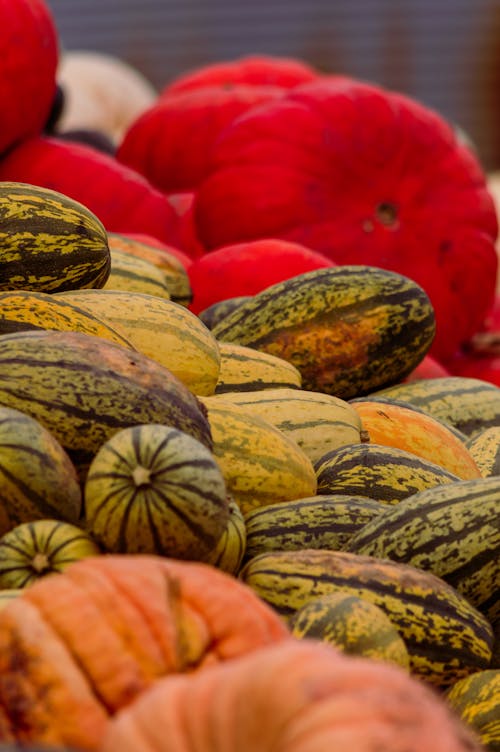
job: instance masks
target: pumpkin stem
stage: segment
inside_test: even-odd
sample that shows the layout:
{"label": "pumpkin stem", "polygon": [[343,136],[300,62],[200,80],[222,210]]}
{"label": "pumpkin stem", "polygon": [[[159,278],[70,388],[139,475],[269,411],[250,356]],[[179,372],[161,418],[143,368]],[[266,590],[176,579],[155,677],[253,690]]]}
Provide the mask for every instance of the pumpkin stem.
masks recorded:
{"label": "pumpkin stem", "polygon": [[150,483],[150,479],[151,473],[150,469],[144,467],[140,465],[133,469],[132,476],[133,480],[136,486],[146,485]]}
{"label": "pumpkin stem", "polygon": [[395,225],[397,221],[397,207],[393,203],[387,202],[381,202],[377,207],[375,213],[376,217],[380,223],[384,225],[389,227]]}
{"label": "pumpkin stem", "polygon": [[31,564],[32,568],[39,574],[45,570],[50,569],[50,562],[48,557],[45,553],[41,552],[37,552],[33,557]]}

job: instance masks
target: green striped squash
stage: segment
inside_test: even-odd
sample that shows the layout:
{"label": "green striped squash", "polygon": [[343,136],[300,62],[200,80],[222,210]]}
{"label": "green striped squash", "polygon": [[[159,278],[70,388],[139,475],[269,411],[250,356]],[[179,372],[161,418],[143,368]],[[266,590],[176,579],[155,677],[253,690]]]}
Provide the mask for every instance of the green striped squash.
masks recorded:
{"label": "green striped squash", "polygon": [[8,334],[30,330],[50,330],[79,332],[102,337],[118,344],[134,349],[131,343],[123,336],[110,326],[87,311],[62,299],[57,295],[47,293],[21,290],[15,290],[7,292],[0,292],[0,334]]}
{"label": "green striped squash", "polygon": [[29,184],[12,182],[0,182],[0,290],[24,289],[49,293],[84,288],[101,288],[105,283],[110,271],[110,254],[106,230],[98,218],[83,205],[61,193]]}
{"label": "green striped squash", "polygon": [[36,419],[19,410],[0,405],[0,535],[19,524],[46,517],[51,517],[75,523],[79,520],[81,512],[82,496],[76,470],[67,453],[53,434]]}
{"label": "green striped squash", "polygon": [[311,461],[315,462],[328,452],[343,446],[364,441],[364,436],[361,419],[355,409],[346,401],[331,395],[298,388],[281,387],[264,389],[247,392],[231,391],[220,396],[224,401],[239,405],[248,412],[269,422],[298,444]]}
{"label": "green striped squash", "polygon": [[240,305],[213,327],[212,331],[219,340],[239,343],[281,357],[290,362],[301,372],[303,389],[328,393],[344,399],[360,395],[399,381],[409,374],[429,349],[435,333],[435,320],[432,306],[424,290],[413,281],[397,273],[370,266],[347,265],[316,270],[299,275],[269,287]]}
{"label": "green striped squash", "polygon": [[398,630],[405,642],[410,658],[411,671],[427,682],[445,688],[457,680],[475,671],[487,668],[491,659],[493,636],[491,624],[468,600],[447,583],[433,574],[408,565],[346,552],[305,550],[267,553],[255,557],[242,568],[239,577],[280,614],[287,619],[313,598],[338,591],[356,595],[373,603],[383,609]]}
{"label": "green striped squash", "polygon": [[500,476],[500,425],[496,425],[487,428],[474,434],[465,444],[484,477],[495,476]]}
{"label": "green striped squash", "polygon": [[152,295],[169,300],[170,295],[166,279],[162,270],[150,262],[119,250],[111,249],[111,266],[110,273],[106,282],[102,289],[118,290],[136,292]]}
{"label": "green striped squash", "polygon": [[144,293],[119,290],[80,290],[59,294],[60,298],[88,311],[116,330],[130,342],[135,349],[166,367],[192,391],[200,395],[212,395],[215,389],[220,369],[220,355],[218,342],[197,316],[181,305],[166,299]]}
{"label": "green striped squash", "polygon": [[461,593],[492,622],[500,619],[500,526],[499,521],[500,499],[500,476],[462,481],[440,486],[415,494],[396,505],[387,507],[383,514],[370,521],[345,544],[344,551],[406,563],[431,572],[445,580]]}
{"label": "green striped squash", "polygon": [[440,485],[454,483],[461,480],[444,468],[425,459],[401,449],[376,444],[360,443],[345,446],[326,454],[315,463],[315,470],[318,482],[317,493],[322,494],[351,494],[359,496],[365,496],[386,504],[395,504],[420,491]]}
{"label": "green striped squash", "polygon": [[167,369],[142,354],[95,336],[80,333],[49,331],[31,331],[0,336],[0,404],[26,413],[46,427],[63,446],[84,475],[86,467],[101,445],[118,430],[138,423],[159,422],[170,425],[191,434],[211,449],[212,439],[205,409],[196,397]]}
{"label": "green striped squash", "polygon": [[451,707],[462,719],[476,733],[485,749],[494,752],[500,751],[500,670],[490,669],[476,672],[454,683],[446,695],[446,700]]}
{"label": "green striped squash", "polygon": [[233,500],[229,500],[229,516],[226,528],[215,550],[213,559],[211,558],[209,562],[214,566],[229,574],[235,575],[239,572],[245,553],[247,536],[245,519],[238,505]]}
{"label": "green striped squash", "polygon": [[116,553],[143,553],[163,555],[175,558],[205,561],[212,557],[218,544],[228,525],[229,512],[225,482],[220,469],[211,452],[193,437],[168,425],[144,424],[124,429],[116,433],[102,445],[90,465],[84,488],[85,525],[88,532],[106,551]]}
{"label": "green striped squash", "polygon": [[62,572],[72,563],[86,557],[100,555],[100,549],[92,538],[79,527],[59,520],[47,519],[41,519],[16,526],[0,538],[0,589],[22,589],[50,574]]}
{"label": "green striped squash", "polygon": [[347,593],[337,592],[315,598],[310,600],[294,614],[289,623],[292,634],[299,639],[309,638],[317,639],[333,645],[346,654],[390,662],[409,670],[410,658],[404,641],[396,628],[387,615],[379,606],[358,596]]}
{"label": "green striped squash", "polygon": [[244,515],[252,509],[308,496],[315,495],[317,482],[312,462],[296,443],[268,422],[251,414],[242,407],[223,400],[221,395],[200,398],[207,409],[209,422],[213,438],[213,453],[222,470],[229,493],[239,506]]}
{"label": "green striped squash", "polygon": [[300,389],[301,385],[301,376],[298,370],[291,364],[281,358],[257,350],[233,343],[219,342],[220,359],[220,368],[218,380],[215,389],[215,394],[224,394],[228,392],[252,392],[258,390],[281,388]]}
{"label": "green striped squash", "polygon": [[340,550],[354,534],[370,521],[379,517],[385,509],[385,505],[365,497],[340,495],[321,495],[280,503],[250,511],[245,517],[247,541],[246,550],[247,561],[260,553],[282,550],[288,551],[310,549]]}
{"label": "green striped squash", "polygon": [[405,401],[423,409],[431,415],[452,425],[468,437],[489,427],[500,425],[500,388],[489,382],[475,378],[455,376],[417,380],[389,387],[377,392],[375,396],[382,396]]}
{"label": "green striped squash", "polygon": [[201,311],[198,315],[201,321],[211,330],[230,313],[236,309],[240,304],[251,299],[252,296],[236,296],[234,297],[225,299],[214,303],[205,309]]}

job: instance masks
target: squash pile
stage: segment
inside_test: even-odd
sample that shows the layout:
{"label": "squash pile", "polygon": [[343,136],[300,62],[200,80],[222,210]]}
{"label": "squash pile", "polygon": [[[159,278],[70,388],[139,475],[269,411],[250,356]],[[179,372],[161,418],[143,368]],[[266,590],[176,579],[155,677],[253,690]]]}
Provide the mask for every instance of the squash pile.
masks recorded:
{"label": "squash pile", "polygon": [[[353,752],[478,752],[498,749],[500,658],[500,387],[492,380],[447,371],[463,347],[490,325],[497,269],[495,209],[478,160],[440,117],[407,97],[343,77],[320,73],[300,60],[258,56],[207,66],[168,83],[107,153],[63,132],[64,89],[57,68],[58,31],[42,0],[0,1],[0,36],[17,66],[14,91],[0,70],[0,95],[8,115],[0,124],[0,747],[88,752]],[[22,24],[31,61],[15,46]]]}

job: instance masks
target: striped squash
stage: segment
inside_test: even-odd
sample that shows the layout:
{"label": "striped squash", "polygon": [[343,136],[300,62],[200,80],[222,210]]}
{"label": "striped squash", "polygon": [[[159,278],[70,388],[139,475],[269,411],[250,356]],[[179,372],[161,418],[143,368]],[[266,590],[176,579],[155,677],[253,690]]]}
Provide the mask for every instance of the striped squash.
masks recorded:
{"label": "striped squash", "polygon": [[345,446],[327,453],[314,464],[318,483],[317,490],[319,494],[350,494],[368,497],[386,504],[396,504],[417,492],[443,484],[449,484],[457,482],[461,479],[442,467],[405,450],[374,444],[360,443]]}
{"label": "striped squash", "polygon": [[76,470],[68,455],[54,435],[37,420],[20,410],[0,405],[0,535],[18,524],[50,516],[75,523],[79,520],[81,513],[82,497]]}
{"label": "striped squash", "polygon": [[350,403],[359,415],[363,426],[371,443],[403,449],[442,467],[463,480],[481,477],[481,472],[466,446],[450,430],[430,416],[399,405],[382,404],[368,400]]}
{"label": "striped squash", "polygon": [[244,514],[252,509],[276,503],[313,495],[316,493],[316,477],[311,461],[295,442],[265,420],[252,415],[239,405],[234,405],[216,396],[199,398],[207,409],[213,440],[213,452],[222,470],[228,490]]}
{"label": "striped squash", "polygon": [[16,526],[0,538],[0,588],[13,589],[21,589],[31,585],[42,577],[63,571],[72,563],[85,557],[100,555],[100,549],[92,538],[81,528],[59,520],[47,519],[41,519]]}
{"label": "striped squash", "polygon": [[59,192],[29,184],[14,182],[0,182],[0,290],[24,289],[51,293],[56,291],[103,287],[110,272],[110,254],[106,230],[100,220],[82,204]]}
{"label": "striped squash", "polygon": [[281,358],[247,347],[233,343],[219,342],[219,349],[221,358],[219,375],[214,394],[223,394],[229,392],[248,392],[266,389],[282,388],[301,389],[301,376],[298,370],[291,364]]}
{"label": "striped squash", "polygon": [[84,489],[85,527],[106,551],[114,553],[143,553],[163,555],[178,559],[207,560],[212,556],[228,524],[229,513],[225,482],[220,469],[210,450],[193,437],[168,425],[144,424],[120,430],[102,445],[90,465]]}
{"label": "striped squash", "polygon": [[419,380],[386,388],[376,394],[405,401],[423,409],[431,415],[447,422],[469,437],[491,426],[500,426],[500,388],[489,382],[470,377],[451,376]]}
{"label": "striped squash", "polygon": [[147,261],[153,264],[162,272],[171,300],[179,304],[188,306],[192,298],[192,292],[189,277],[183,264],[175,255],[162,248],[158,248],[145,242],[117,233],[108,232],[108,242],[112,259],[115,250],[125,253],[133,257]]}
{"label": "striped squash", "polygon": [[58,295],[40,292],[21,290],[15,290],[6,292],[0,292],[0,334],[8,334],[22,331],[47,329],[51,330],[79,332],[101,337],[129,348],[134,349],[131,343],[122,335],[103,321],[95,317],[92,313],[62,299]]}
{"label": "striped squash", "polygon": [[229,504],[229,516],[226,528],[216,548],[214,557],[210,559],[209,563],[221,570],[229,574],[236,575],[240,569],[245,553],[247,536],[245,519],[237,503],[230,499]]}
{"label": "striped squash", "polygon": [[212,330],[214,326],[224,319],[227,315],[233,311],[242,303],[250,300],[252,296],[236,296],[219,301],[211,305],[198,313],[199,317],[208,328]]}
{"label": "striped squash", "polygon": [[383,504],[365,497],[342,495],[318,495],[312,497],[289,501],[250,511],[245,517],[247,542],[246,549],[246,560],[267,551],[313,549],[340,550],[354,534],[370,521],[379,517],[386,508]]}
{"label": "striped squash", "polygon": [[84,475],[86,466],[102,444],[119,429],[140,423],[159,422],[171,425],[192,435],[210,448],[212,444],[210,429],[203,406],[193,394],[167,369],[142,354],[103,339],[82,333],[47,331],[32,331],[0,336],[0,405],[17,409],[38,420],[47,428],[69,453]]}
{"label": "striped squash", "polygon": [[170,300],[170,296],[165,276],[161,269],[148,261],[111,248],[111,266],[110,273],[106,282],[102,289],[137,292],[152,295]]}
{"label": "striped squash", "polygon": [[495,476],[500,476],[500,425],[496,425],[485,429],[474,434],[466,443],[467,448],[471,455],[475,461],[484,477]]}
{"label": "striped squash", "polygon": [[340,592],[336,592],[311,599],[293,615],[289,624],[292,634],[299,639],[309,638],[318,639],[333,645],[346,654],[390,662],[409,670],[410,658],[404,641],[398,631],[385,612],[377,605],[356,595]]}
{"label": "striped squash", "polygon": [[410,666],[413,673],[427,682],[445,688],[457,680],[475,671],[487,668],[491,658],[493,637],[491,626],[486,618],[455,589],[433,574],[408,565],[345,552],[304,550],[291,552],[278,552],[262,554],[249,561],[240,572],[239,578],[253,589],[257,595],[287,619],[313,598],[339,591],[359,596],[382,608],[396,627],[404,640],[410,656]]}
{"label": "striped squash", "polygon": [[497,752],[500,748],[500,670],[486,669],[472,674],[455,682],[446,693],[446,700],[451,707],[462,719],[464,723],[471,727],[478,737],[486,750]]}
{"label": "striped squash", "polygon": [[209,395],[214,393],[220,370],[220,354],[218,344],[212,334],[196,316],[184,307],[172,301],[143,293],[109,290],[81,290],[68,293],[61,293],[61,298],[90,312],[117,330],[140,352],[167,368],[195,394]]}
{"label": "striped squash", "polygon": [[282,387],[248,392],[225,392],[221,399],[241,406],[254,415],[265,419],[296,442],[313,463],[328,452],[343,446],[364,441],[365,436],[359,415],[349,403],[332,395],[302,389]]}
{"label": "striped squash", "polygon": [[219,340],[239,343],[279,356],[292,363],[301,372],[304,389],[328,393],[344,399],[361,395],[401,380],[410,373],[430,347],[435,333],[435,322],[433,309],[424,290],[413,281],[399,274],[369,266],[346,265],[321,269],[299,275],[267,288],[239,306],[211,329]]}
{"label": "striped squash", "polygon": [[500,499],[500,476],[452,483],[417,493],[394,506],[387,507],[383,514],[370,521],[345,544],[344,550],[353,553],[373,556],[410,564],[421,569],[430,571],[445,580],[462,594],[492,622],[500,620],[500,528],[499,521]]}

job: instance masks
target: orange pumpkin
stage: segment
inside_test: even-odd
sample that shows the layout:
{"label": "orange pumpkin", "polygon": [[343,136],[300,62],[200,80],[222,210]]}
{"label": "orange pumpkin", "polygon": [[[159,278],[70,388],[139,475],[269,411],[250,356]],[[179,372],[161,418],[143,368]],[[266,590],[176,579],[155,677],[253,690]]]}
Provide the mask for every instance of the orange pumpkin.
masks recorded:
{"label": "orange pumpkin", "polygon": [[47,577],[26,590],[0,611],[0,742],[38,743],[70,746],[80,750],[97,750],[109,718],[162,676],[182,672],[191,672],[288,637],[289,633],[281,619],[242,583],[211,566],[151,556],[106,555],[84,559],[70,566],[62,573]]}
{"label": "orange pumpkin", "polygon": [[173,677],[161,680],[129,707],[120,712],[109,724],[101,752],[262,752],[384,752],[480,752],[481,747],[439,696],[422,683],[409,677],[401,668],[368,659],[344,656],[330,646],[309,640],[297,641],[290,639],[279,645],[270,646],[193,676]]}

